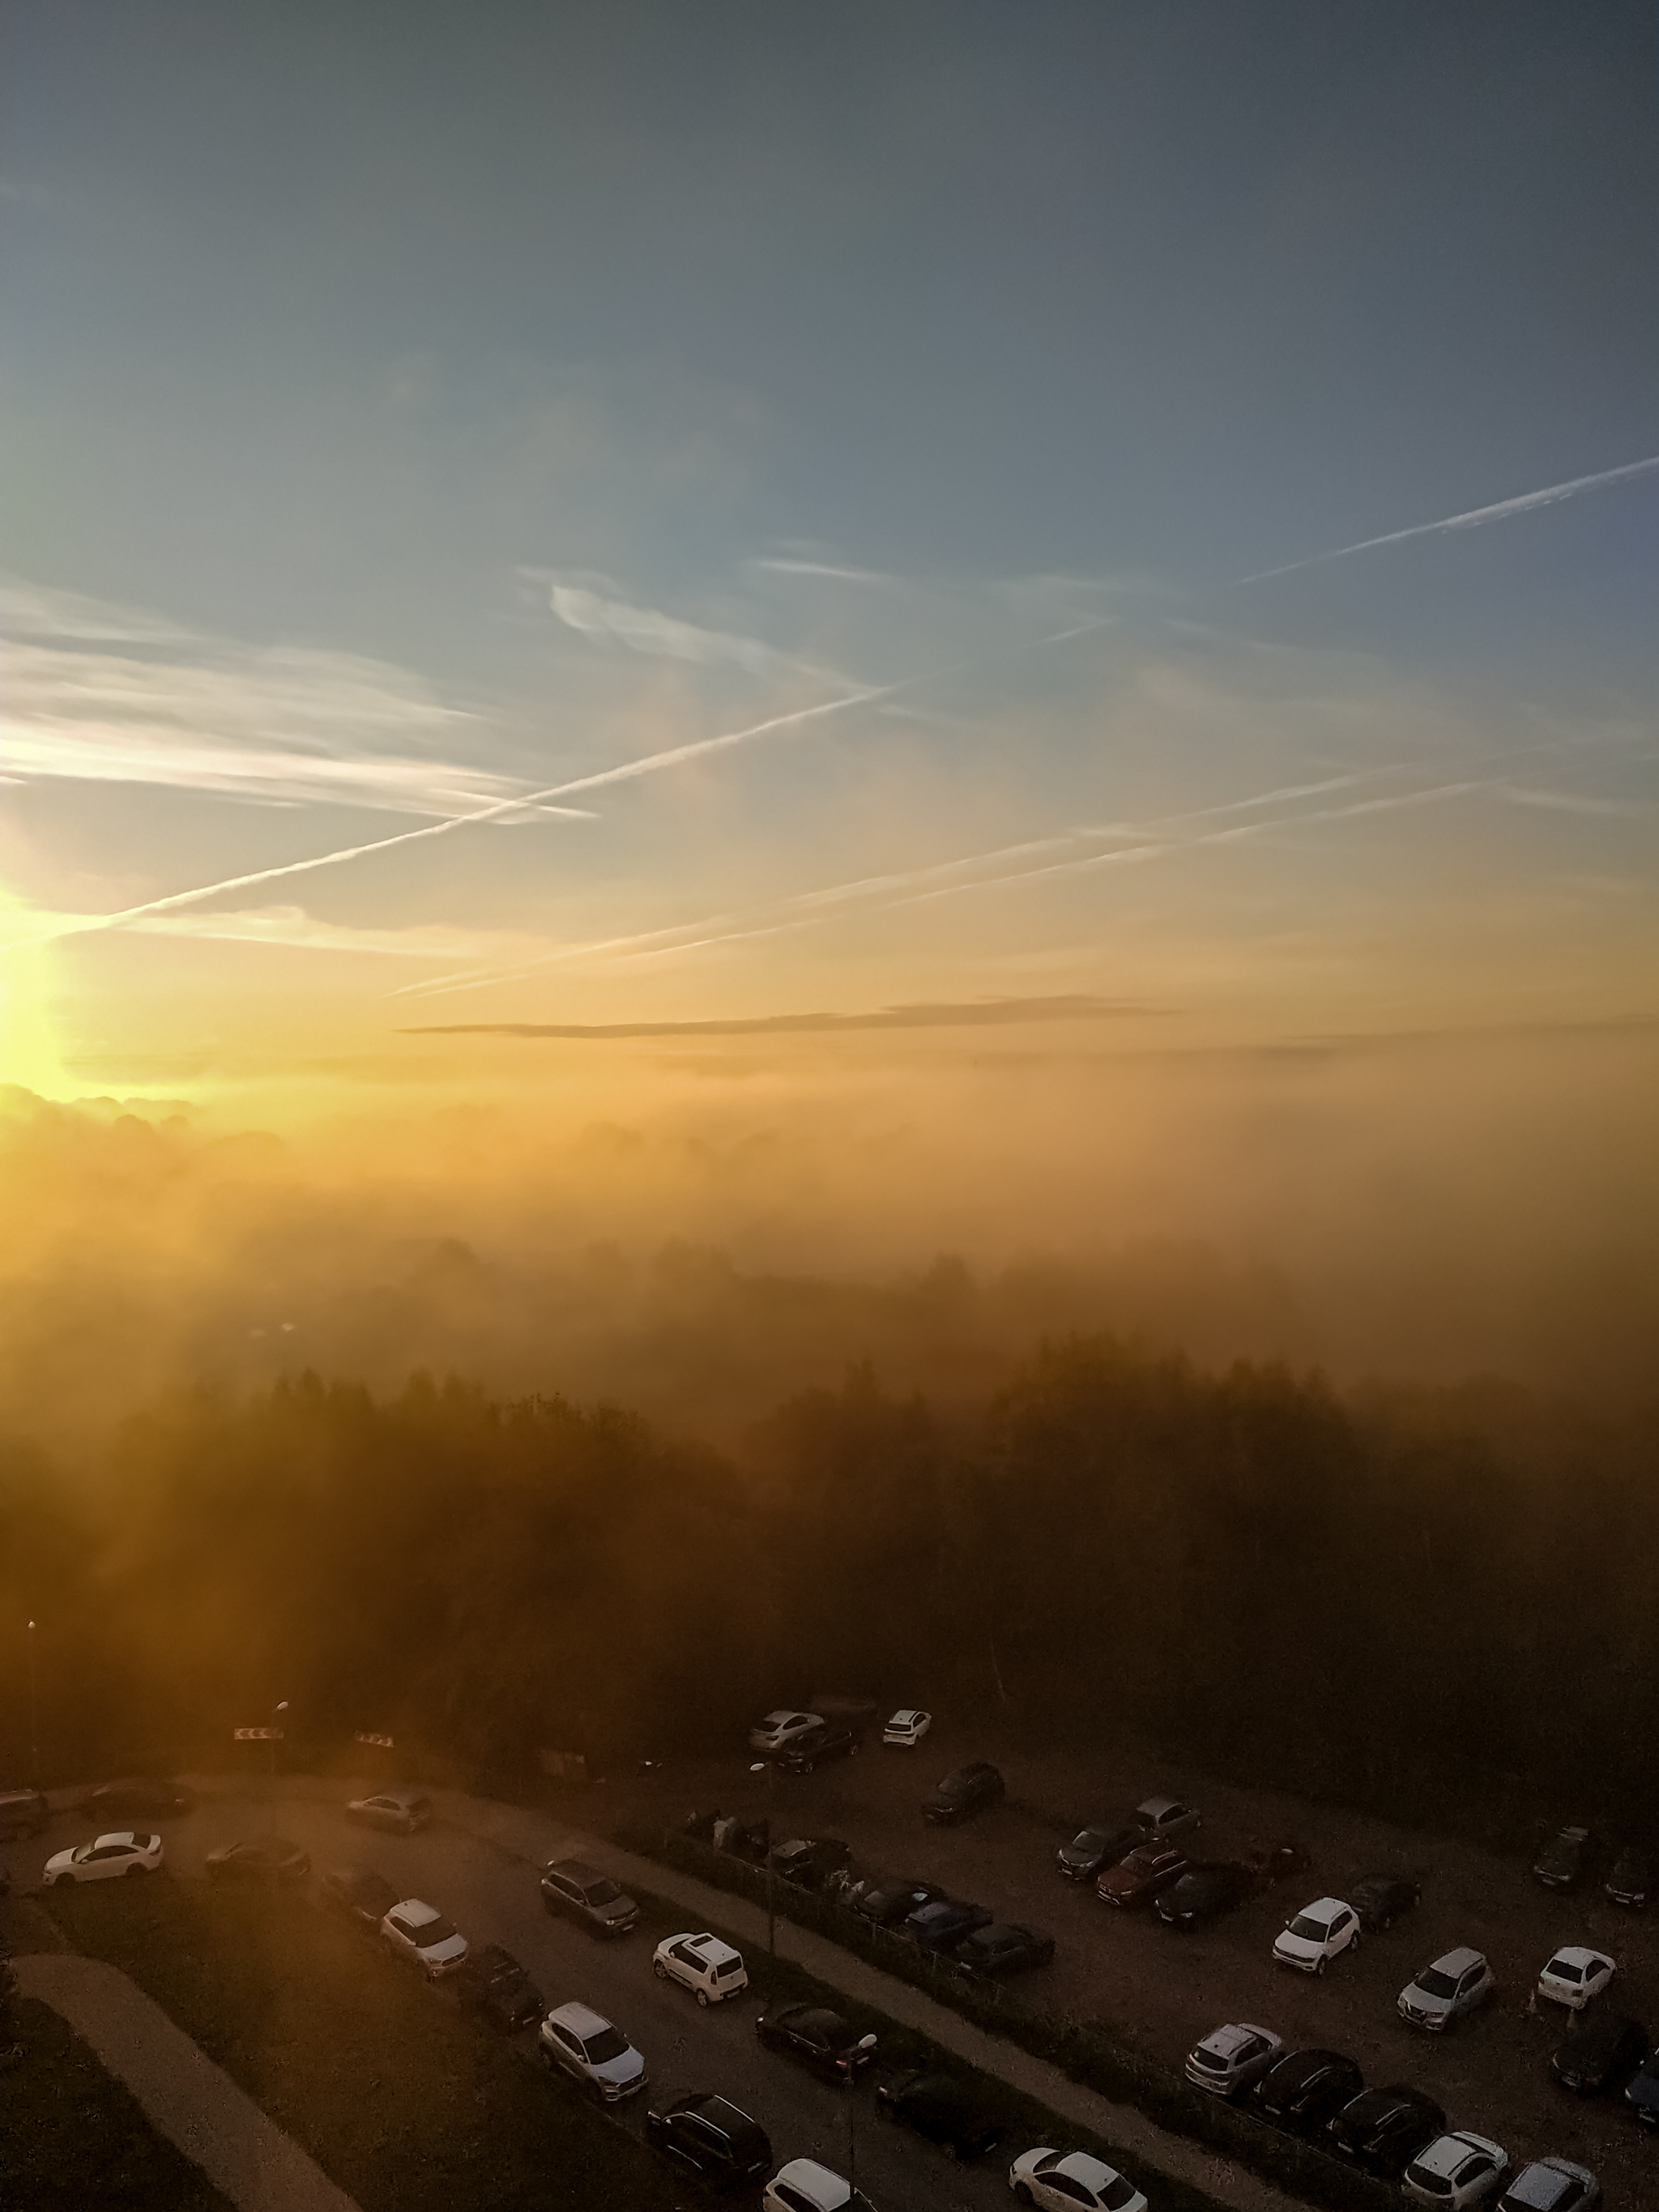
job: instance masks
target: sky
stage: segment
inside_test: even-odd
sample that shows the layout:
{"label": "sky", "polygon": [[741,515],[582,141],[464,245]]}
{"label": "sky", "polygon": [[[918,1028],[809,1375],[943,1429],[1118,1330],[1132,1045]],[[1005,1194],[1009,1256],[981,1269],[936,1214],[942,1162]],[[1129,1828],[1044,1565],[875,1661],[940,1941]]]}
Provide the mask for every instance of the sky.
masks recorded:
{"label": "sky", "polygon": [[9,15],[0,88],[1,939],[8,996],[0,1077],[58,1098],[550,1093],[598,1102],[674,1067],[732,1081],[782,1068],[799,1097],[872,1067],[1024,1054],[1037,1080],[1066,1059],[1270,1051],[1316,1041],[1642,1029],[1659,1018],[1653,584],[1659,538],[1659,291],[1650,9],[1522,0],[945,4],[338,4],[42,0]]}

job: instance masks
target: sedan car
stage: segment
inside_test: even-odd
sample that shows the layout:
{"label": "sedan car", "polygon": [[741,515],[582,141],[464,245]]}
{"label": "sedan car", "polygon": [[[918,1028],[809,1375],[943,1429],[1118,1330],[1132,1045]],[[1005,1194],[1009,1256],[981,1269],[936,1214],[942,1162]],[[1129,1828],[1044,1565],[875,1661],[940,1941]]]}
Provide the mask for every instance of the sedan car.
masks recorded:
{"label": "sedan car", "polygon": [[902,1924],[902,1932],[921,1951],[943,1954],[955,1949],[964,1939],[992,1923],[994,1917],[990,1909],[951,1898],[940,1898],[911,1913]]}
{"label": "sedan car", "polygon": [[917,1709],[899,1709],[891,1715],[884,1726],[882,1741],[884,1746],[915,1748],[930,1731],[933,1717],[929,1712]]}
{"label": "sedan car", "polygon": [[1048,2208],[1048,2212],[1148,2212],[1148,2199],[1116,2170],[1091,2154],[1038,2147],[1019,2157],[1010,2168],[1009,2185],[1016,2198],[1025,2204]]}
{"label": "sedan car", "polygon": [[469,1948],[467,1942],[434,1908],[416,1899],[404,1899],[386,1913],[380,1924],[382,1932],[395,1952],[420,1965],[429,1979],[436,1979],[458,1970]]}
{"label": "sedan car", "polygon": [[1542,1847],[1531,1869],[1536,1879],[1547,1887],[1563,1890],[1573,1887],[1582,1875],[1591,1843],[1590,1831],[1584,1826],[1574,1826],[1561,1829]]}
{"label": "sedan car", "polygon": [[1632,2076],[1648,2057],[1649,2039],[1645,2027],[1632,2019],[1613,2013],[1600,2013],[1579,2021],[1551,2058],[1552,2069],[1562,2086],[1580,2095],[1599,2094]]}
{"label": "sedan car", "polygon": [[320,1887],[324,1904],[340,1912],[358,1925],[378,1930],[386,1914],[399,1902],[399,1891],[376,1872],[362,1865],[349,1864],[329,1870],[322,1875]]}
{"label": "sedan car", "polygon": [[768,2185],[762,2199],[762,2212],[875,2212],[867,2197],[850,2182],[812,2159],[802,2158],[787,2162]]}
{"label": "sedan car", "polygon": [[1420,1885],[1410,1878],[1381,1875],[1366,1878],[1351,1889],[1349,1900],[1358,1916],[1362,1930],[1370,1933],[1386,1931],[1402,1913],[1413,1909],[1420,1902]]}
{"label": "sedan car", "polygon": [[1154,1909],[1161,1922],[1187,1933],[1206,1922],[1234,1910],[1255,1891],[1256,1880],[1249,1868],[1234,1863],[1215,1863],[1189,1867],[1184,1874],[1154,1898]]}
{"label": "sedan car", "polygon": [[549,2012],[538,2030],[538,2049],[549,2071],[562,2071],[585,2086],[602,2103],[613,2103],[647,2087],[647,2062],[613,2024],[580,2002],[568,2002]]}
{"label": "sedan car", "polygon": [[1611,1956],[1583,1947],[1568,1946],[1557,1950],[1540,1973],[1537,1984],[1537,1996],[1579,2011],[1609,1986],[1618,1969]]}
{"label": "sedan car", "polygon": [[1227,2023],[1212,2031],[1190,2051],[1183,2067],[1187,2081],[1214,2095],[1229,2099],[1253,2083],[1269,2069],[1284,2051],[1283,2040],[1272,2032],[1249,2023]]}
{"label": "sedan car", "polygon": [[645,2119],[645,2138],[651,2146],[684,2166],[717,2189],[757,2183],[769,2172],[773,2150],[767,2135],[753,2119],[718,2094],[698,2093],[681,2098],[661,2112],[647,2110]]}
{"label": "sedan car", "polygon": [[1399,2085],[1364,2091],[1343,2107],[1330,2124],[1327,2137],[1328,2146],[1365,2171],[1386,2179],[1399,2179],[1413,2156],[1444,2131],[1447,2118],[1443,2109],[1427,2094],[1411,2087]]}
{"label": "sedan car", "polygon": [[543,1996],[520,1963],[501,1946],[490,1945],[467,1954],[452,1977],[452,1985],[460,2003],[503,2033],[512,2033],[540,2020],[545,2008]]}
{"label": "sedan car", "polygon": [[1649,1853],[1631,1845],[1620,1850],[1604,1885],[1605,1893],[1610,1900],[1632,1909],[1641,1909],[1646,1905],[1652,1887],[1652,1865]]}
{"label": "sedan car", "polygon": [[1361,1932],[1357,1912],[1344,1900],[1327,1897],[1315,1901],[1288,1922],[1273,1946],[1273,1960],[1310,1973],[1322,1973],[1331,1960],[1358,1948]]}
{"label": "sedan car", "polygon": [[1396,2007],[1402,2019],[1432,2032],[1444,2032],[1458,2018],[1486,2002],[1496,1984],[1486,1955],[1465,1946],[1444,1954],[1420,1972],[1399,1995]]}
{"label": "sedan car", "polygon": [[832,1838],[793,1838],[776,1845],[769,1854],[772,1868],[780,1878],[807,1890],[822,1890],[832,1875],[844,1871],[851,1865],[853,1854],[846,1842]]}
{"label": "sedan car", "polygon": [[944,2148],[949,2156],[961,2160],[983,2155],[1000,2140],[1005,2130],[986,2112],[979,2097],[964,2083],[944,2073],[919,2071],[878,2086],[874,2097],[878,2116],[904,2124]]}
{"label": "sedan car", "polygon": [[852,1903],[854,1910],[878,1925],[892,1926],[903,1922],[912,1913],[947,1896],[945,1889],[935,1884],[909,1878],[884,1877],[867,1885]]}
{"label": "sedan car", "polygon": [[1176,1881],[1188,1869],[1188,1862],[1183,1850],[1175,1844],[1144,1844],[1136,1847],[1118,1864],[1103,1871],[1097,1881],[1097,1895],[1119,1907],[1132,1908],[1149,1904],[1158,1891]]}
{"label": "sedan car", "polygon": [[953,1771],[940,1781],[931,1797],[921,1806],[923,1818],[936,1825],[956,1825],[1003,1799],[1006,1789],[1000,1771],[988,1762],[976,1761]]}
{"label": "sedan car", "polygon": [[310,1856],[301,1847],[284,1839],[275,1837],[249,1840],[224,1846],[207,1855],[204,1863],[209,1880],[274,1884],[302,1880],[311,1869]]}
{"label": "sedan car", "polygon": [[833,1759],[855,1756],[863,1741],[863,1729],[848,1720],[836,1718],[821,1721],[815,1729],[801,1732],[771,1754],[775,1766],[795,1775],[811,1774],[818,1765]]}
{"label": "sedan car", "polygon": [[1281,2056],[1256,2083],[1253,2097],[1261,2114],[1279,2125],[1301,2130],[1322,2129],[1341,2107],[1360,2094],[1364,2085],[1358,2064],[1344,2055],[1326,2049],[1310,2048]]}
{"label": "sedan car", "polygon": [[164,1857],[161,1838],[154,1833],[118,1832],[99,1836],[94,1842],[61,1850],[47,1860],[43,1874],[43,1887],[50,1888],[64,1881],[83,1882],[145,1874],[160,1869]]}
{"label": "sedan car", "polygon": [[851,2081],[872,2059],[878,2039],[872,2035],[860,2036],[854,2027],[842,2015],[826,2008],[803,2004],[767,2009],[755,2021],[757,2035],[767,2047],[785,2051],[837,2081]]}
{"label": "sedan car", "polygon": [[665,1938],[656,1948],[652,1964],[658,1978],[675,1980],[693,1991],[699,2005],[705,2008],[734,1995],[748,1985],[744,1960],[738,1951],[709,1933],[687,1933]]}
{"label": "sedan car", "polygon": [[763,1756],[772,1756],[795,1739],[823,1725],[822,1716],[796,1709],[777,1709],[768,1713],[749,1730],[748,1742],[750,1749]]}
{"label": "sedan car", "polygon": [[1465,2130],[1442,2134],[1413,2159],[1401,2178],[1402,2191],[1408,2198],[1447,2212],[1462,2212],[1488,2197],[1500,2185],[1510,2164],[1506,2152],[1494,2142]]}
{"label": "sedan car", "polygon": [[1141,1831],[1134,1826],[1104,1824],[1084,1828],[1056,1851],[1056,1862],[1060,1874],[1074,1881],[1094,1881],[1103,1869],[1119,1863],[1142,1839]]}
{"label": "sedan car", "polygon": [[1162,1796],[1150,1797],[1137,1806],[1132,1817],[1144,1842],[1160,1842],[1174,1834],[1194,1831],[1202,1825],[1200,1813],[1177,1799]]}
{"label": "sedan car", "polygon": [[955,1962],[967,1973],[989,1977],[1003,1976],[1051,1964],[1056,1949],[1053,1936],[1018,1923],[993,1923],[972,1933],[955,1951]]}
{"label": "sedan car", "polygon": [[95,1820],[114,1816],[134,1816],[151,1820],[185,1814],[191,1810],[196,1801],[191,1791],[171,1781],[134,1777],[99,1786],[81,1800],[75,1809],[79,1814]]}
{"label": "sedan car", "polygon": [[1601,2186],[1591,2171],[1571,2161],[1553,2156],[1531,2162],[1518,2173],[1498,2203],[1497,2212],[1587,2212],[1601,2200]]}
{"label": "sedan car", "polygon": [[638,1904],[599,1869],[577,1858],[549,1863],[541,1871],[540,1886],[545,1910],[574,1918],[596,1934],[609,1936],[625,1935],[636,1924],[639,1912]]}
{"label": "sedan car", "polygon": [[407,1835],[428,1825],[432,1816],[432,1804],[426,1796],[410,1791],[383,1792],[347,1804],[347,1817],[361,1824]]}

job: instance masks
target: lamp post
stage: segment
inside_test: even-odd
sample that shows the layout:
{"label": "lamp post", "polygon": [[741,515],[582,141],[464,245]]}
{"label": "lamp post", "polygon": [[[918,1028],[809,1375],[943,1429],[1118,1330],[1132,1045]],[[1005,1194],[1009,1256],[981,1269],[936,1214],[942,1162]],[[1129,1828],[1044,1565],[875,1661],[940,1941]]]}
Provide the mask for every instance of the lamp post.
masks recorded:
{"label": "lamp post", "polygon": [[38,1790],[40,1783],[39,1765],[38,1711],[36,1657],[36,1623],[32,1618],[27,1623],[27,1648],[30,1705],[30,1784]]}
{"label": "lamp post", "polygon": [[[852,2196],[849,2201],[849,2212],[860,2203],[856,2188],[856,2140],[857,2078],[855,2070],[848,2075],[848,2181]],[[861,2053],[875,2050],[878,2039],[874,2034],[866,2034],[856,2045],[856,2051]]]}
{"label": "lamp post", "polygon": [[775,1993],[775,1870],[772,1855],[773,1843],[773,1815],[775,1793],[775,1766],[769,1759],[750,1764],[750,1773],[765,1773],[768,1778],[768,1801],[766,1878],[768,1923],[769,1966],[767,1990],[769,2002]]}

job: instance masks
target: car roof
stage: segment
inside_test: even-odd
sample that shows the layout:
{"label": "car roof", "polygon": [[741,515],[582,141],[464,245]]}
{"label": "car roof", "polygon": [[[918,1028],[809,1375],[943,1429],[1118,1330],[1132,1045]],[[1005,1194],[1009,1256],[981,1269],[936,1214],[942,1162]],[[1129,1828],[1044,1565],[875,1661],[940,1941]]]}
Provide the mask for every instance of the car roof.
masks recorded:
{"label": "car roof", "polygon": [[849,2201],[850,2189],[845,2179],[811,2159],[803,2158],[789,2161],[780,2169],[774,2181],[786,2182],[806,2196],[824,2212],[836,2212]]}
{"label": "car roof", "polygon": [[1572,1945],[1557,1947],[1551,1954],[1551,1964],[1559,1961],[1569,1961],[1582,1966],[1592,1963],[1613,1965],[1613,1961],[1608,1954],[1587,1947]]}
{"label": "car roof", "polygon": [[1485,1954],[1472,1948],[1465,1946],[1454,1949],[1436,1959],[1425,1972],[1437,1969],[1452,1977],[1460,1977],[1472,1966],[1486,1963]]}
{"label": "car roof", "polygon": [[1155,1819],[1168,1812],[1185,1809],[1182,1801],[1166,1796],[1156,1796],[1141,1801],[1136,1808],[1137,1814]]}
{"label": "car roof", "polygon": [[1098,2195],[1111,2181],[1118,2178],[1117,2171],[1091,2154],[1079,2152],[1072,2152],[1060,2158],[1054,2165],[1043,2168],[1046,2173],[1062,2175],[1078,2181]]}
{"label": "car roof", "polygon": [[711,1933],[688,1936],[681,1939],[714,1966],[741,1959],[741,1953]]}
{"label": "car roof", "polygon": [[909,1725],[925,1716],[921,1709],[902,1708],[895,1711],[890,1717],[890,1725]]}
{"label": "car roof", "polygon": [[1343,1899],[1326,1895],[1301,1908],[1301,1915],[1322,1918],[1328,1922],[1342,1912],[1352,1911],[1352,1907]]}
{"label": "car roof", "polygon": [[574,1857],[549,1862],[544,1871],[559,1875],[582,1883],[605,1879],[600,1870],[589,1863]]}
{"label": "car roof", "polygon": [[1279,2040],[1271,2031],[1247,2022],[1223,2023],[1201,2039],[1201,2045],[1220,2053],[1231,2054],[1249,2041],[1262,2037],[1273,2041]]}
{"label": "car roof", "polygon": [[151,1840],[149,1835],[130,1832],[112,1832],[97,1837],[93,1845],[94,1849],[109,1845],[135,1846],[140,1848],[147,1847]]}
{"label": "car roof", "polygon": [[1413,2168],[1444,2179],[1452,2176],[1472,2154],[1486,2154],[1501,2160],[1506,2157],[1500,2146],[1490,2139],[1463,2131],[1448,2131],[1435,2139],[1413,2160]]}
{"label": "car roof", "polygon": [[423,1926],[440,1920],[442,1917],[437,1910],[419,1899],[410,1898],[400,1900],[391,1911],[411,1927]]}
{"label": "car roof", "polygon": [[558,2022],[584,2041],[611,2027],[612,2023],[582,2003],[573,2001],[556,2008],[546,2015],[547,2021]]}

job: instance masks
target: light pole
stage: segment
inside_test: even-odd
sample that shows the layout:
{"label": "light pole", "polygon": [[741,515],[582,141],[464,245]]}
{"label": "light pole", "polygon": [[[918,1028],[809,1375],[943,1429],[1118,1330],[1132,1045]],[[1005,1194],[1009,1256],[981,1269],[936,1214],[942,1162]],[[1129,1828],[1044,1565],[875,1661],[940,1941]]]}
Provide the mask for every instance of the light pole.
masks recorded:
{"label": "light pole", "polygon": [[27,1647],[30,1703],[30,1738],[31,1743],[30,1782],[32,1787],[38,1789],[40,1782],[39,1764],[37,1674],[36,1670],[36,1622],[31,1619],[27,1624]]}
{"label": "light pole", "polygon": [[768,1778],[767,1853],[765,1863],[768,1921],[769,1964],[767,1990],[769,2003],[775,1994],[775,1870],[772,1853],[774,1838],[772,1835],[775,1788],[774,1764],[768,1759],[750,1764],[750,1773],[764,1772]]}
{"label": "light pole", "polygon": [[[854,2069],[848,2075],[848,2181],[852,2196],[849,2201],[849,2212],[860,2203],[856,2188],[856,2140],[855,2122],[857,2102],[856,2060]],[[872,2051],[876,2046],[878,2039],[874,2034],[866,2034],[855,2047],[858,2053]]]}

